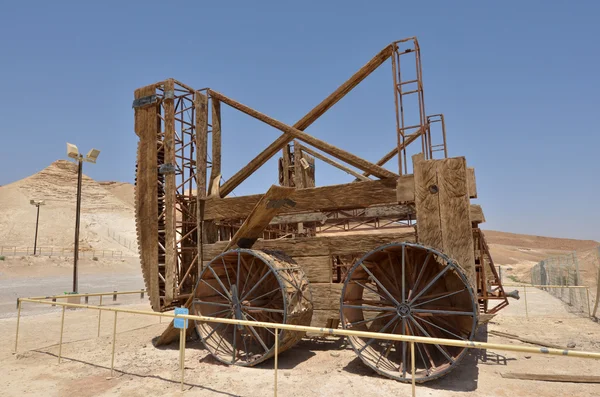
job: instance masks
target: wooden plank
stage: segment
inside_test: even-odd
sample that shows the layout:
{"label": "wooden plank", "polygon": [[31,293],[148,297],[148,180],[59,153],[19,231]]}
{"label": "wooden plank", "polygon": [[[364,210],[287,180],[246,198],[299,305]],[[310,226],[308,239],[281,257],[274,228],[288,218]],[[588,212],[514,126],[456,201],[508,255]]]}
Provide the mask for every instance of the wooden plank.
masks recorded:
{"label": "wooden plank", "polygon": [[477,225],[485,222],[485,218],[482,209],[480,205],[472,204],[471,203],[469,212],[470,214],[470,219],[472,223]]}
{"label": "wooden plank", "polygon": [[[341,99],[357,85],[367,77],[392,55],[394,47],[390,44],[381,51],[338,88],[296,123],[292,126],[299,130],[304,130]],[[225,197],[260,167],[287,144],[293,140],[293,136],[287,133],[282,135],[239,171],[221,186],[221,197]]]}
{"label": "wooden plank", "polygon": [[462,157],[430,161],[435,163],[437,171],[440,219],[443,243],[443,253],[454,259],[462,266],[472,286],[476,285],[476,279],[473,234],[470,216],[470,204],[467,180],[466,159]]}
{"label": "wooden plank", "polygon": [[471,167],[467,167],[467,181],[469,196],[471,198],[477,198],[477,192],[475,174],[475,169]]}
{"label": "wooden plank", "polygon": [[[175,291],[175,284],[177,265],[176,236],[176,176],[174,172],[170,172],[165,175],[165,187],[164,198],[165,206],[164,210],[165,214],[165,296],[165,305],[171,304]],[[164,101],[164,163],[175,166],[176,162],[175,151],[175,129],[174,100],[173,96],[165,95]],[[174,79],[169,79],[165,81],[165,92],[174,92]]]}
{"label": "wooden plank", "polygon": [[[310,325],[314,327],[326,327],[329,319],[334,319],[339,320],[340,315],[339,312],[339,307],[338,309],[324,310],[314,310],[313,308],[313,313]],[[310,336],[318,335],[322,335],[322,333],[306,333]]]}
{"label": "wooden plank", "polygon": [[543,374],[521,373],[501,373],[501,377],[508,379],[530,380],[541,381],[559,382],[572,383],[600,383],[600,376],[588,375],[579,375],[557,374]]}
{"label": "wooden plank", "polygon": [[270,224],[284,224],[301,222],[306,223],[317,223],[324,224],[328,222],[339,222],[340,219],[349,219],[362,220],[370,218],[390,219],[391,218],[406,218],[410,215],[414,215],[415,211],[412,204],[410,205],[404,205],[393,204],[389,205],[378,205],[365,208],[363,212],[360,216],[342,216],[340,213],[339,217],[329,219],[325,213],[318,211],[314,212],[294,213],[276,216],[271,222]]}
{"label": "wooden plank", "polygon": [[[252,249],[277,250],[282,251],[296,260],[297,257],[331,255],[362,254],[382,245],[394,242],[415,242],[415,237],[414,232],[398,232],[391,233],[368,235],[364,234],[354,235],[325,236],[313,237],[301,237],[277,240],[258,240]],[[224,241],[211,244],[204,244],[203,249],[203,261],[208,261],[221,253],[228,243]]]}
{"label": "wooden plank", "polygon": [[321,256],[312,256],[296,257],[295,260],[302,269],[311,283],[327,283],[331,282],[332,268],[331,256],[327,255],[323,255]]}
{"label": "wooden plank", "polygon": [[427,161],[423,160],[423,153],[412,156],[413,163],[414,177],[415,205],[417,212],[417,233],[419,242],[432,247],[443,251],[443,245],[442,232],[440,218],[440,207],[438,191],[438,184],[436,168],[436,164],[434,160]]}
{"label": "wooden plank", "polygon": [[[297,203],[294,212],[311,211],[321,211],[360,208],[381,204],[397,203],[396,178],[385,179],[311,188],[297,190],[291,198]],[[221,220],[226,219],[239,219],[247,217],[262,195],[252,195],[247,196],[224,198],[207,198],[205,205],[205,219]]]}
{"label": "wooden plank", "polygon": [[225,248],[224,252],[236,245],[242,248],[251,248],[259,237],[263,235],[264,230],[276,214],[283,210],[284,207],[295,207],[295,202],[289,199],[296,189],[272,185],[267,192],[259,201]]}
{"label": "wooden plank", "polygon": [[294,149],[293,153],[294,159],[294,169],[293,180],[295,188],[298,189],[306,188],[305,179],[305,173],[301,162],[302,156],[302,152],[299,145],[297,140],[294,140]]}
{"label": "wooden plank", "polygon": [[493,335],[502,337],[515,340],[518,340],[525,343],[546,347],[558,349],[567,349],[563,346],[557,345],[546,342],[536,340],[527,338],[520,337],[520,336],[508,333],[492,330],[488,330],[488,333]]}
{"label": "wooden plank", "polygon": [[218,98],[220,101],[242,112],[290,135],[294,138],[299,139],[351,165],[364,171],[368,171],[373,175],[380,178],[389,178],[398,175],[361,158],[355,155],[308,134],[294,127],[289,126],[279,121],[253,109],[222,94],[213,90],[209,90],[211,96]]}
{"label": "wooden plank", "polygon": [[341,291],[344,284],[338,283],[311,283],[310,287],[312,295],[313,305],[313,310],[330,310],[339,309],[340,303]]}
{"label": "wooden plank", "polygon": [[324,213],[320,212],[312,212],[308,213],[302,213],[285,215],[281,215],[274,217],[270,223],[271,225],[292,223],[296,223],[303,222],[301,223],[312,222],[317,222],[323,224],[327,221],[327,217]]}
{"label": "wooden plank", "polygon": [[415,202],[415,182],[413,174],[400,176],[397,180],[397,201],[400,203]]}
{"label": "wooden plank", "polygon": [[[160,310],[158,271],[158,208],[157,165],[157,139],[158,135],[157,106],[152,105],[135,109],[135,130],[139,138],[136,189],[136,211],[137,229],[142,266],[146,287],[149,293],[150,300],[153,310]],[[155,94],[155,86],[152,85],[135,90],[135,99]]]}
{"label": "wooden plank", "polygon": [[220,101],[215,98],[211,98],[212,116],[212,151],[211,164],[210,191],[210,195],[218,195],[221,176],[221,112]]}
{"label": "wooden plank", "polygon": [[306,152],[312,155],[316,158],[321,160],[359,179],[365,181],[369,181],[370,179],[339,163],[304,146],[296,144],[296,145],[300,146],[301,150]]}

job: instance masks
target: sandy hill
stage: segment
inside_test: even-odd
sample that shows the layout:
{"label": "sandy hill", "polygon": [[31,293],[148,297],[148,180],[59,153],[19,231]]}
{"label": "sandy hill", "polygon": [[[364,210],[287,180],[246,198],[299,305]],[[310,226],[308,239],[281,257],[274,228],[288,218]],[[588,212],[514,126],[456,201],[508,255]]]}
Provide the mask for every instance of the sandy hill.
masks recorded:
{"label": "sandy hill", "polygon": [[[59,160],[34,175],[13,183],[0,187],[0,245],[21,247],[32,245],[35,231],[36,209],[28,202],[32,199],[45,200],[45,205],[40,209],[38,246],[73,247],[77,177],[77,168],[74,163],[64,160]],[[123,250],[125,248],[109,236],[109,231],[122,239],[135,242],[135,231],[133,199],[128,197],[126,184],[112,183],[99,183],[84,175],[82,190],[80,241],[83,248]],[[132,252],[137,249],[132,243]]]}

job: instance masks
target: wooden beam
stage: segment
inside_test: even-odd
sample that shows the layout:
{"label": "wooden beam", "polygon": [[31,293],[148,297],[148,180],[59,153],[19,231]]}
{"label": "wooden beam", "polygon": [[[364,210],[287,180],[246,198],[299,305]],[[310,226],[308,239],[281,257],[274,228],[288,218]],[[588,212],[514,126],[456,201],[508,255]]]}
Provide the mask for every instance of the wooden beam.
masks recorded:
{"label": "wooden beam", "polygon": [[[153,105],[135,109],[135,132],[139,136],[138,151],[137,179],[135,188],[136,202],[136,213],[138,238],[140,243],[140,258],[144,277],[153,310],[160,310],[158,270],[158,197],[157,174],[157,139],[158,135],[157,106]],[[155,84],[135,90],[135,99],[155,94]]]}
{"label": "wooden beam", "polygon": [[[396,204],[396,178],[378,180],[311,188],[297,190],[291,198],[297,203],[293,212],[320,211],[344,209],[363,208],[375,205]],[[220,220],[225,219],[239,219],[246,218],[263,195],[251,195],[238,197],[220,198],[206,198],[204,219]]]}
{"label": "wooden beam", "polygon": [[485,222],[485,218],[482,209],[480,205],[472,204],[470,206],[470,219],[473,224],[477,225]]}
{"label": "wooden beam", "polygon": [[312,283],[327,283],[331,282],[332,272],[332,263],[331,256],[327,255],[323,255],[321,256],[312,256],[296,257],[295,260],[302,269],[312,286]]}
{"label": "wooden beam", "polygon": [[431,161],[425,161],[422,153],[412,156],[414,175],[414,180],[415,202],[417,213],[417,230],[419,242],[443,251],[443,243],[440,219],[440,208],[438,191],[433,187],[437,187],[437,181],[436,164]]}
{"label": "wooden beam", "polygon": [[[385,155],[377,162],[375,164],[379,166],[383,166],[384,165],[395,156],[398,152],[402,150],[422,135],[421,133],[422,129],[421,127],[418,131],[411,135],[402,143],[398,146],[395,147],[389,152]],[[367,172],[361,174],[366,177],[370,176],[371,174]]]}
{"label": "wooden beam", "polygon": [[[304,130],[308,127],[330,108],[334,105],[382,64],[392,55],[394,46],[390,44],[381,51],[338,88],[296,123],[292,126],[299,130]],[[221,193],[222,197],[226,196],[230,193],[254,172],[287,144],[292,141],[294,137],[288,134],[283,134],[250,162],[221,186]]]}
{"label": "wooden beam", "polygon": [[211,174],[209,188],[211,195],[215,192],[219,192],[219,188],[221,176],[221,112],[220,101],[215,98],[211,98],[212,116],[212,151]]}
{"label": "wooden beam", "polygon": [[467,167],[467,180],[469,195],[470,198],[477,198],[477,192],[476,183],[475,172],[474,168],[470,167]]}
{"label": "wooden beam", "polygon": [[543,374],[521,373],[501,373],[501,377],[509,379],[529,380],[542,381],[559,382],[574,383],[600,383],[600,376],[588,375],[583,375],[575,374],[571,375],[567,374]]}
{"label": "wooden beam", "polygon": [[[165,180],[165,206],[164,210],[165,214],[165,293],[164,304],[168,305],[173,301],[175,290],[175,284],[177,265],[176,236],[176,189],[175,172],[169,172],[164,176]],[[164,125],[165,129],[164,144],[164,163],[175,166],[176,162],[175,153],[175,142],[174,97],[170,95],[165,95],[164,102]],[[165,81],[164,92],[174,92],[174,79],[169,79]]]}
{"label": "wooden beam", "polygon": [[[197,244],[198,248],[199,257],[202,258],[202,243],[206,238],[204,234],[205,229],[204,220],[204,200],[206,196],[207,174],[207,151],[208,129],[208,99],[206,95],[200,92],[195,92],[194,97],[195,119],[196,149],[196,173],[195,173],[197,188],[196,198],[197,210],[197,226],[199,233]],[[202,269],[201,262],[199,259],[197,269],[198,277]]]}
{"label": "wooden beam", "polygon": [[278,213],[282,211],[284,207],[288,206],[295,207],[295,202],[289,199],[296,189],[272,185],[255,206],[240,228],[229,242],[224,251],[229,249],[236,245],[241,248],[251,248],[258,238],[262,236],[265,229],[273,218]]}
{"label": "wooden beam", "polygon": [[362,215],[354,217],[351,216],[336,218],[329,220],[324,212],[315,212],[293,213],[277,216],[272,220],[270,224],[283,224],[303,222],[304,223],[319,223],[323,224],[327,222],[338,222],[342,219],[357,219],[378,218],[382,219],[391,218],[397,218],[404,217],[408,215],[414,215],[415,213],[414,209],[409,205],[404,205],[393,204],[389,205],[379,205],[365,208]]}
{"label": "wooden beam", "polygon": [[415,200],[415,183],[414,174],[400,176],[397,180],[397,200],[399,203],[414,202]]}
{"label": "wooden beam", "polygon": [[[415,242],[415,235],[413,231],[400,232],[366,235],[367,234],[357,235],[322,236],[314,237],[302,237],[273,240],[257,240],[252,249],[275,250],[279,250],[284,252],[293,258],[311,256],[358,254],[363,254],[380,246],[386,244],[393,242],[400,242],[404,241],[411,242]],[[224,241],[211,244],[204,244],[203,251],[204,256],[203,260],[208,261],[223,252],[223,249],[228,245],[229,241]]]}
{"label": "wooden beam", "polygon": [[216,97],[222,102],[250,116],[284,132],[293,137],[301,140],[351,165],[364,171],[368,171],[373,175],[380,178],[386,178],[393,177],[398,175],[383,168],[375,165],[355,155],[303,132],[297,128],[291,127],[279,121],[234,100],[216,91],[209,90],[212,97]]}
{"label": "wooden beam", "polygon": [[327,221],[327,217],[324,213],[320,212],[311,212],[307,213],[299,213],[295,214],[281,215],[274,217],[270,223],[272,225],[280,224],[297,223],[308,223],[317,222],[323,224]]}
{"label": "wooden beam", "polygon": [[306,147],[299,144],[294,144],[300,146],[301,150],[306,152],[312,155],[316,158],[321,160],[349,174],[354,176],[359,179],[365,181],[369,181],[370,179],[341,164],[337,162]]}

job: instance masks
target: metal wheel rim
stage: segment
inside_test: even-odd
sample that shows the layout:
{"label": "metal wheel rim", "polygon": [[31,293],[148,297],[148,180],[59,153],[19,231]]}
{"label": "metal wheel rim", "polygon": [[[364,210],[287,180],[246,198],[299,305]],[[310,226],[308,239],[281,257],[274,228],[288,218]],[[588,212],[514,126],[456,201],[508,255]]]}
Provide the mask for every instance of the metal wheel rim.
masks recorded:
{"label": "metal wheel rim", "polygon": [[[419,244],[406,242],[400,243],[391,243],[377,248],[367,253],[356,262],[348,272],[342,291],[340,299],[340,318],[343,329],[352,329],[347,327],[344,311],[345,304],[344,301],[349,284],[352,280],[352,276],[357,269],[362,266],[363,262],[372,256],[373,254],[393,248],[402,247],[403,256],[405,247],[420,249],[436,256],[442,260],[445,265],[441,272],[442,274],[448,271],[443,269],[449,269],[453,270],[465,287],[471,304],[473,320],[469,332],[468,338],[463,338],[470,341],[474,338],[477,322],[478,306],[472,286],[467,279],[463,270],[457,263],[444,254],[433,248]],[[358,346],[354,337],[348,337],[350,344],[355,352],[365,364],[378,373],[387,377],[403,382],[408,382],[412,381],[412,376],[408,368],[405,374],[398,369],[398,376],[391,375],[389,371],[385,371],[366,360],[362,354],[362,347]],[[467,348],[463,348],[460,352],[447,367],[430,375],[428,370],[426,376],[422,376],[416,371],[415,382],[424,382],[438,378],[446,374],[457,366],[457,365],[464,357],[467,352]],[[418,347],[423,344],[415,343],[415,362],[422,351],[418,353]],[[410,358],[409,343],[405,343],[408,357],[404,362],[410,363]],[[422,292],[428,289],[423,288]]]}

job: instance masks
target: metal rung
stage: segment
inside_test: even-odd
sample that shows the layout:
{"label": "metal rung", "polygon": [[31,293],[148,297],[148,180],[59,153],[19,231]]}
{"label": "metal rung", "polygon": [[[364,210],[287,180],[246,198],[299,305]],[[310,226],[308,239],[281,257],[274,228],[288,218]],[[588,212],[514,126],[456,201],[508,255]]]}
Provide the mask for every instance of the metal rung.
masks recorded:
{"label": "metal rung", "polygon": [[398,85],[402,85],[418,82],[418,80],[416,79],[414,80],[412,80],[399,83]]}
{"label": "metal rung", "polygon": [[413,90],[405,92],[400,91],[400,94],[403,95],[407,95],[419,92],[421,90],[419,89],[415,89],[417,90]]}

